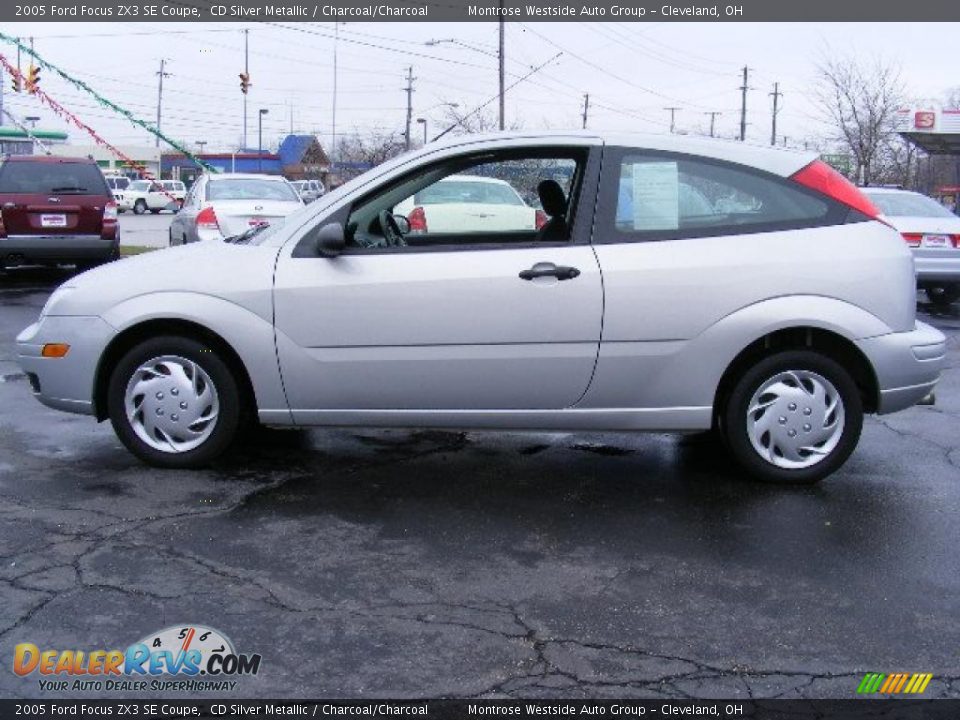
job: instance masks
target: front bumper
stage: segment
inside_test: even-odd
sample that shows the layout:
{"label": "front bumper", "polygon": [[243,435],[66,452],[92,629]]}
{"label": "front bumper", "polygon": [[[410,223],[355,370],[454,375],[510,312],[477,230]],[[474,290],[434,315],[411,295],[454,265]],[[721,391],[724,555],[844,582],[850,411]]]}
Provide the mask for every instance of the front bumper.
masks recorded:
{"label": "front bumper", "polygon": [[[98,363],[105,348],[116,333],[113,327],[97,316],[47,316],[23,330],[16,340],[17,360],[28,377],[34,396],[43,404],[56,409],[83,414],[94,414],[94,382]],[[41,355],[43,346],[48,343],[68,343],[71,349],[63,358],[46,358]]]}
{"label": "front bumper", "polygon": [[115,256],[119,243],[119,236],[112,238],[104,238],[99,235],[51,235],[16,235],[0,238],[0,264],[6,262],[10,264],[38,262],[62,262],[107,260]]}
{"label": "front bumper", "polygon": [[945,362],[946,350],[946,338],[941,332],[923,322],[917,322],[913,331],[886,334],[857,341],[858,345],[873,367],[878,381],[879,391],[878,414],[885,414],[894,412],[913,406],[932,391],[938,380]]}

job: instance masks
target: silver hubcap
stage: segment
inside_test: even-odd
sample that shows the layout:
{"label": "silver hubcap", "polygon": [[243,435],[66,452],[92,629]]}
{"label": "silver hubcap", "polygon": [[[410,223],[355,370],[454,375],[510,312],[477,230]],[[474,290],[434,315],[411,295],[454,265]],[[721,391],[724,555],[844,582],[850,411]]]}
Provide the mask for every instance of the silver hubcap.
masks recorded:
{"label": "silver hubcap", "polygon": [[845,418],[843,403],[838,392],[831,382],[816,373],[803,370],[790,370],[779,373],[761,384],[749,403],[746,420],[747,433],[751,443],[759,455],[775,466],[787,469],[807,468],[821,462],[838,444],[843,433]]}
{"label": "silver hubcap", "polygon": [[125,395],[125,410],[128,421],[139,438],[156,450],[171,453],[182,453],[196,448],[209,438],[216,426],[219,409],[219,401],[216,389],[208,374],[193,361],[177,356],[163,356],[149,360],[138,367],[128,383]]}

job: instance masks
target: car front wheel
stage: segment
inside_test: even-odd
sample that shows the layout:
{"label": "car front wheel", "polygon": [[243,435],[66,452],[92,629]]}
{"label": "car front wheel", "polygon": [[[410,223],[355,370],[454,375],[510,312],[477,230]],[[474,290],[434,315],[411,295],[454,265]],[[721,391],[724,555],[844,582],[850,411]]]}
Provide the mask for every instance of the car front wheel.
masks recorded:
{"label": "car front wheel", "polygon": [[857,445],[863,424],[863,407],[858,388],[848,372],[833,360],[814,351],[785,351],[761,359],[736,382],[724,410],[723,425],[731,452],[744,468],[760,480],[779,483],[808,484],[817,482],[841,467]]}
{"label": "car front wheel", "polygon": [[191,338],[167,336],[147,340],[128,351],[116,366],[109,380],[107,403],[109,415],[116,434],[131,452],[151,465],[167,468],[191,468],[204,466],[224,453],[234,440],[240,427],[241,407],[239,388],[232,372],[217,350]]}
{"label": "car front wheel", "polygon": [[146,202],[141,199],[136,201],[133,207],[133,212],[138,215],[142,215],[146,212],[147,208]]}

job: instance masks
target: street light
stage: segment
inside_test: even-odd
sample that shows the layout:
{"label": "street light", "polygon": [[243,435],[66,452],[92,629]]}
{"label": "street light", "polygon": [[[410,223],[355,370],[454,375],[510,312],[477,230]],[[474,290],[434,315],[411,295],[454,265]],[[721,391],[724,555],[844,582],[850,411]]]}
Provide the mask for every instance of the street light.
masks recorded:
{"label": "street light", "polygon": [[423,144],[426,145],[428,141],[428,122],[426,118],[417,118],[416,122],[423,125]]}
{"label": "street light", "polygon": [[24,118],[26,121],[31,123],[31,129],[36,129],[36,124],[41,118],[38,116],[28,116]]}
{"label": "street light", "polygon": [[206,145],[208,141],[201,141],[197,140],[199,141],[195,141],[195,143],[199,148],[199,154],[202,154],[204,146]]}
{"label": "street light", "polygon": [[268,109],[260,108],[258,115],[258,172],[262,172],[262,155],[263,151],[262,134],[262,120],[264,115],[268,114]]}

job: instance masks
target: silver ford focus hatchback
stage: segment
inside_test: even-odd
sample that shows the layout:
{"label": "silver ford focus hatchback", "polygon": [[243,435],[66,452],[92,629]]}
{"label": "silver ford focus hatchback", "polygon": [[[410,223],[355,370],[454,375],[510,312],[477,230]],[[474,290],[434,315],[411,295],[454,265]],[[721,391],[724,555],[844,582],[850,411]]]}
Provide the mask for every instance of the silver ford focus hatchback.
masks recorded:
{"label": "silver ford focus hatchback", "polygon": [[201,466],[227,451],[249,418],[270,426],[353,426],[582,431],[717,431],[745,470],[764,480],[813,483],[840,467],[858,443],[864,413],[889,413],[912,406],[932,392],[945,358],[945,338],[915,318],[915,278],[910,249],[858,190],[813,155],[682,136],[514,133],[433,144],[377,167],[282,220],[238,235],[126,259],[74,277],[53,293],[37,321],[18,336],[18,356],[38,400],[51,407],[110,420],[125,446],[149,464],[176,468]]}

